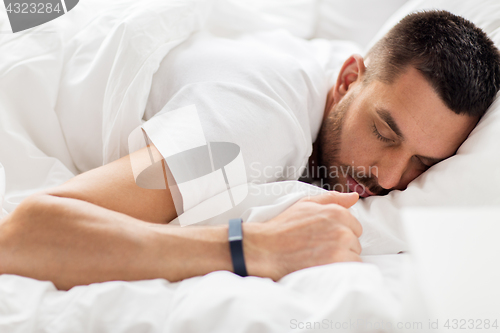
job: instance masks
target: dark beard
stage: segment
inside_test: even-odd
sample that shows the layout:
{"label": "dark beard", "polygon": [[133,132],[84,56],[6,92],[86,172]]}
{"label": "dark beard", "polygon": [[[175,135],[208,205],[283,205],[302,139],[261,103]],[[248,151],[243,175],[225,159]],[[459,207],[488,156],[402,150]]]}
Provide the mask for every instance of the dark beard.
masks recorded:
{"label": "dark beard", "polygon": [[330,166],[341,166],[340,162],[338,158],[340,151],[341,136],[343,123],[346,114],[354,98],[354,94],[352,94],[346,99],[344,99],[331,111],[323,122],[318,135],[317,142],[317,146],[318,152],[317,156],[318,168],[318,174],[322,187],[328,190],[333,190],[339,185],[344,185],[339,183],[338,177],[332,177],[329,173]]}
{"label": "dark beard", "polygon": [[346,184],[341,184],[338,177],[332,175],[330,167],[335,167],[350,175],[356,181],[361,185],[367,188],[376,195],[387,195],[390,191],[379,186],[377,180],[372,177],[365,177],[361,178],[357,177],[357,173],[354,166],[342,164],[339,159],[341,138],[344,120],[347,113],[357,93],[352,93],[350,96],[342,100],[329,114],[323,122],[318,135],[317,144],[318,154],[317,152],[318,172],[315,174],[319,177],[320,186],[327,190],[335,190],[344,192],[348,191]]}

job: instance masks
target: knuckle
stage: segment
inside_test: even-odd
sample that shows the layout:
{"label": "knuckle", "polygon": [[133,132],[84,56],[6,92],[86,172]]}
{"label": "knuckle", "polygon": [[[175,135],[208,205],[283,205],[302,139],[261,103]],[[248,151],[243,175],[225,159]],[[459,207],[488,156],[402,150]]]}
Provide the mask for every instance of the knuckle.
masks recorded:
{"label": "knuckle", "polygon": [[359,231],[360,236],[363,232],[363,227],[361,223],[356,219],[356,224],[359,230]]}
{"label": "knuckle", "polygon": [[335,262],[342,262],[349,261],[350,256],[351,258],[349,251],[345,249],[341,248],[339,248],[333,253],[332,260]]}
{"label": "knuckle", "polygon": [[311,202],[311,201],[310,197],[304,197],[300,199],[296,202],[298,203],[309,202]]}
{"label": "knuckle", "polygon": [[329,206],[329,211],[332,217],[338,219],[342,219],[346,217],[350,214],[348,210],[345,208],[337,204],[332,204],[330,205]]}
{"label": "knuckle", "polygon": [[362,247],[358,239],[356,239],[355,248],[355,253],[359,255],[360,255],[362,251]]}
{"label": "knuckle", "polygon": [[316,209],[316,207],[321,207],[315,201],[306,197],[297,201],[294,205],[299,206],[300,206],[301,209]]}
{"label": "knuckle", "polygon": [[340,226],[338,227],[337,227],[334,233],[335,239],[338,242],[342,244],[348,242],[352,240],[353,234],[351,230],[348,227]]}
{"label": "knuckle", "polygon": [[323,212],[324,210],[324,214],[328,217],[329,220],[333,220],[336,221],[341,213],[338,207],[339,206],[335,204],[331,204],[326,206],[325,205]]}
{"label": "knuckle", "polygon": [[319,223],[325,223],[330,221],[331,219],[330,213],[328,207],[324,205],[313,206],[314,218],[314,220]]}

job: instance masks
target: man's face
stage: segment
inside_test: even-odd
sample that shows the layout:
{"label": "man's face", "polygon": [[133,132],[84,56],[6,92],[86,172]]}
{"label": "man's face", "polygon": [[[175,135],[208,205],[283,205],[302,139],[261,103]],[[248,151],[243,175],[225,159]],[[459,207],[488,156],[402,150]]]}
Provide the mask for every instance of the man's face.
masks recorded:
{"label": "man's face", "polygon": [[367,85],[363,85],[361,76],[351,84],[344,94],[335,93],[336,86],[331,90],[333,105],[327,113],[318,137],[318,162],[327,168],[327,176],[325,180],[328,189],[344,192],[356,191],[363,197],[371,195],[384,195],[394,189],[404,190],[410,182],[434,164],[453,155],[477,123],[477,118],[456,114],[446,107],[432,87],[416,69],[410,68],[389,85],[375,79]]}

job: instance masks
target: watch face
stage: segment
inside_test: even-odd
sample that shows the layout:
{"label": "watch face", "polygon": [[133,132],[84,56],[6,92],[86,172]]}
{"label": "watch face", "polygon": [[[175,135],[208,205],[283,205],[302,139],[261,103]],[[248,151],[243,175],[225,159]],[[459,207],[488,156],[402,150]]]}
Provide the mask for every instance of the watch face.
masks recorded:
{"label": "watch face", "polygon": [[23,31],[40,25],[55,19],[65,14],[76,6],[79,0],[16,0],[4,0],[4,2],[13,33]]}

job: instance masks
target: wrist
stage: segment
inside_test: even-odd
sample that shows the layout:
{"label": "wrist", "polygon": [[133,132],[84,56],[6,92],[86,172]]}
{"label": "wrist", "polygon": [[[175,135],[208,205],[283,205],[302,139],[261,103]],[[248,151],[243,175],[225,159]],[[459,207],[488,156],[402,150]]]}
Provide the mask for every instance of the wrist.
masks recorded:
{"label": "wrist", "polygon": [[268,227],[265,223],[242,223],[243,233],[243,248],[248,275],[263,277],[268,277],[277,280],[281,277],[278,273],[277,264],[274,259],[273,252],[269,250],[270,248],[270,235]]}

